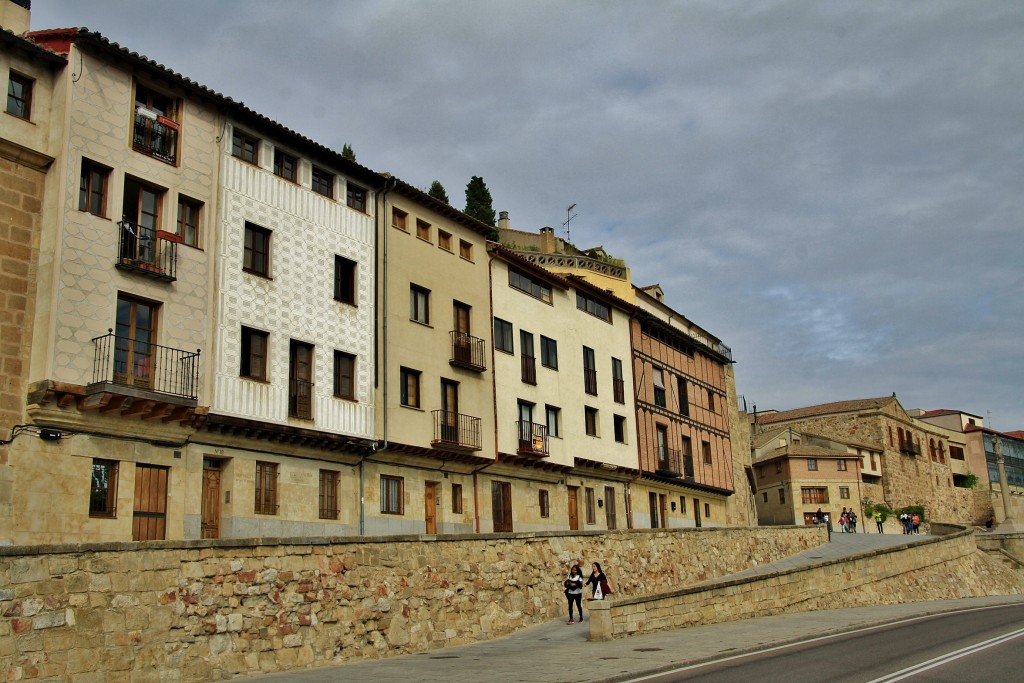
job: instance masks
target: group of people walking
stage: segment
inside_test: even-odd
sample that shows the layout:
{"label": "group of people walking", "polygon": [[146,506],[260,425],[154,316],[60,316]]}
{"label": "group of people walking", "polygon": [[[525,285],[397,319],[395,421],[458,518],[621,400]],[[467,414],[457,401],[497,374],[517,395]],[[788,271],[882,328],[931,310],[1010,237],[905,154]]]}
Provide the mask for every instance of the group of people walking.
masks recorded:
{"label": "group of people walking", "polygon": [[899,517],[903,531],[903,534],[920,534],[920,524],[921,520],[920,515],[916,513],[911,514],[904,512],[899,515]]}
{"label": "group of people walking", "polygon": [[[583,623],[584,619],[582,611],[582,596],[586,587],[590,585],[591,595],[590,599],[602,599],[613,592],[599,562],[593,562],[590,576],[584,579],[579,562],[571,565],[564,583],[565,593],[568,604],[569,617],[567,624]],[[574,607],[579,619],[574,619]]]}

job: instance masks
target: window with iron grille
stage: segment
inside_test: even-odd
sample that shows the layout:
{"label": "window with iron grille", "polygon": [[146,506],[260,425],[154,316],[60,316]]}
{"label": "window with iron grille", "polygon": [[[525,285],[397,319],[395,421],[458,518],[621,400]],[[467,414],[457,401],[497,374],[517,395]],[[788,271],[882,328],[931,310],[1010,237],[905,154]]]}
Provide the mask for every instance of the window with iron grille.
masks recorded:
{"label": "window with iron grille", "polygon": [[595,351],[590,347],[583,346],[583,352],[584,389],[586,393],[596,396],[598,392],[597,385]]}
{"label": "window with iron grille", "polygon": [[613,400],[618,403],[625,403],[625,391],[623,373],[622,361],[616,358],[612,358]]}
{"label": "window with iron grille", "polygon": [[256,461],[255,504],[254,510],[255,514],[276,515],[278,511],[278,465],[274,463]]}
{"label": "window with iron grille", "polygon": [[92,463],[91,478],[91,487],[89,507],[89,517],[97,517],[116,518],[117,487],[119,463],[116,461],[100,459],[94,459]]}
{"label": "window with iron grille", "polygon": [[338,519],[339,514],[338,499],[338,492],[339,474],[337,471],[325,470],[320,470],[319,489],[319,518],[324,519]]}

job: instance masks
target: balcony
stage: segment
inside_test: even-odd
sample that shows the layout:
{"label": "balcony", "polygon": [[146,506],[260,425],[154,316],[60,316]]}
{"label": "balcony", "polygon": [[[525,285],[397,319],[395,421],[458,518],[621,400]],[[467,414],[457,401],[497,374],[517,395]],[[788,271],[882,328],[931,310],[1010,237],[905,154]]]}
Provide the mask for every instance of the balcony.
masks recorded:
{"label": "balcony", "polygon": [[145,109],[136,109],[133,137],[133,148],[137,151],[172,164],[176,163],[178,124],[172,120]]}
{"label": "balcony", "polygon": [[431,445],[435,447],[456,450],[482,450],[481,418],[454,412],[441,410],[433,410],[432,415],[434,430]]}
{"label": "balcony", "polygon": [[597,387],[597,374],[595,369],[584,367],[584,385],[585,393],[592,395],[597,395],[598,392]]}
{"label": "balcony", "polygon": [[295,379],[289,379],[289,417],[306,420],[313,420],[312,407],[313,383],[305,380]]}
{"label": "balcony", "polygon": [[517,453],[521,455],[526,455],[538,457],[546,457],[549,455],[547,426],[546,425],[523,421],[517,421],[518,446]]}
{"label": "balcony", "polygon": [[536,376],[536,357],[524,354],[521,354],[521,381],[527,384],[534,385],[537,385]]}
{"label": "balcony", "polygon": [[450,332],[452,343],[452,356],[449,363],[476,372],[483,372],[486,368],[486,345],[484,340],[463,332],[454,331]]}
{"label": "balcony", "polygon": [[178,236],[134,223],[123,219],[119,224],[119,238],[118,259],[115,265],[119,269],[135,272],[168,282],[176,280],[176,251]]}
{"label": "balcony", "polygon": [[663,476],[677,478],[683,475],[683,471],[681,463],[682,459],[681,451],[668,448],[662,447],[658,449],[658,459],[657,463],[656,474]]}
{"label": "balcony", "polygon": [[112,330],[108,330],[108,334],[92,339],[94,350],[92,385],[108,384],[138,388],[145,391],[191,399],[197,398],[200,351],[191,352],[114,335]]}
{"label": "balcony", "polygon": [[613,378],[613,395],[614,401],[621,404],[625,404],[624,380],[620,378]]}

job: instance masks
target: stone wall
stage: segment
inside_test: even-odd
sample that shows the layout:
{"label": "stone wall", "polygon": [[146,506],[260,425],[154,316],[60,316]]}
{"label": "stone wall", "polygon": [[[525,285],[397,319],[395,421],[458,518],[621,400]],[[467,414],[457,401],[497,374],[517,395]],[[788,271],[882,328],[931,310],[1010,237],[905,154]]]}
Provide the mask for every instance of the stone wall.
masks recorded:
{"label": "stone wall", "polygon": [[889,549],[873,551],[838,561],[828,561],[809,567],[776,572],[762,577],[721,581],[698,587],[685,588],[654,597],[625,598],[590,604],[590,639],[604,640],[641,633],[783,613],[919,601],[1024,593],[1024,577],[994,560],[978,549],[972,532],[961,532],[942,538]]}
{"label": "stone wall", "polygon": [[660,593],[785,557],[825,542],[824,531],[811,527],[759,529],[665,530],[471,536],[292,540],[117,543],[74,546],[0,547],[0,679],[11,681],[33,679],[147,683],[214,680],[241,675],[417,652],[500,636],[563,615],[565,608],[561,585],[568,562],[601,560],[623,597]]}

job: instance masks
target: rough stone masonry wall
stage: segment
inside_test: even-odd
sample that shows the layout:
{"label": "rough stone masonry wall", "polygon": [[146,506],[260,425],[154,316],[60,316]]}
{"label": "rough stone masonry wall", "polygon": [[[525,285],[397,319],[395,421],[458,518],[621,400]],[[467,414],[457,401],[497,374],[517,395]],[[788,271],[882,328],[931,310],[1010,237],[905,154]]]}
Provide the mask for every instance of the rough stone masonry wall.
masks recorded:
{"label": "rough stone masonry wall", "polygon": [[824,531],[811,527],[759,529],[656,530],[445,537],[426,540],[419,537],[299,540],[246,545],[238,541],[149,542],[84,546],[0,547],[0,680],[100,681],[104,683],[201,681],[421,651],[495,637],[562,615],[565,609],[561,584],[570,561],[601,561],[622,596],[658,593],[775,560],[824,543]]}
{"label": "rough stone masonry wall", "polygon": [[1024,594],[1024,575],[1000,564],[978,549],[971,531],[902,547],[868,552],[854,558],[825,562],[811,567],[777,572],[763,577],[715,582],[708,585],[683,589],[655,597],[614,599],[591,605],[590,639],[601,640],[667,629],[708,624],[781,613],[992,595]]}

